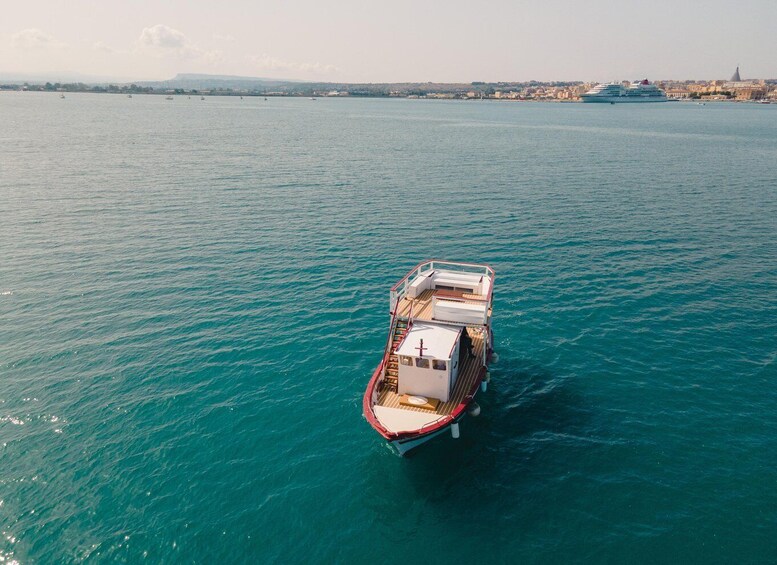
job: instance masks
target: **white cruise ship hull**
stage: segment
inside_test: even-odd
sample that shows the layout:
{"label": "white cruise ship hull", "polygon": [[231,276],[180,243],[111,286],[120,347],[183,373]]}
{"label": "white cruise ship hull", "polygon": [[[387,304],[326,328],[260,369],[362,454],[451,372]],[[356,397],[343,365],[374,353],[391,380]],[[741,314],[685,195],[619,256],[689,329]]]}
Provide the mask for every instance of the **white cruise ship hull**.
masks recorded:
{"label": "white cruise ship hull", "polygon": [[637,103],[660,102],[665,102],[669,99],[665,97],[659,97],[655,96],[651,97],[641,97],[635,96],[631,97],[623,96],[588,96],[583,95],[581,98],[582,102],[589,103]]}
{"label": "white cruise ship hull", "polygon": [[623,84],[615,83],[599,84],[589,91],[581,94],[581,100],[586,103],[638,103],[667,102],[666,93],[644,78],[645,80],[632,82],[626,89]]}

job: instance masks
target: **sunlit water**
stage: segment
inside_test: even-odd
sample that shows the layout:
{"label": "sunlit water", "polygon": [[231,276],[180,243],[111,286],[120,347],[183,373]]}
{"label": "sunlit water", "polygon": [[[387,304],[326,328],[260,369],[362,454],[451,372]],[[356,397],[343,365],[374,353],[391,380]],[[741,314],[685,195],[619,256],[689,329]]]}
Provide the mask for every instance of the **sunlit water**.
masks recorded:
{"label": "sunlit water", "polygon": [[[600,105],[339,99],[209,98],[91,95],[1,93],[0,109],[0,557],[22,563],[73,561],[257,562],[759,563],[777,561],[777,105],[718,104]],[[497,271],[494,324],[499,360],[479,418],[463,421],[461,440],[440,437],[407,460],[395,456],[361,417],[361,394],[385,344],[389,287],[414,264],[428,257],[489,262]]]}

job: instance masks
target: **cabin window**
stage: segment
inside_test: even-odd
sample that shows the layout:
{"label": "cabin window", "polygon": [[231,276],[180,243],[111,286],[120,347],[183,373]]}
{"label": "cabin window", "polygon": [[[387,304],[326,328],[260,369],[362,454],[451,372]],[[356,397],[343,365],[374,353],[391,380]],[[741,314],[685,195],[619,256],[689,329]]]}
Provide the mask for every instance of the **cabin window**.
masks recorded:
{"label": "cabin window", "polygon": [[404,356],[400,356],[400,363],[403,365],[408,366],[412,366],[413,362],[412,357]]}
{"label": "cabin window", "polygon": [[429,359],[421,358],[416,358],[416,367],[421,368],[428,369],[430,366]]}
{"label": "cabin window", "polygon": [[442,360],[438,360],[436,359],[432,361],[432,366],[434,370],[441,370],[443,371],[447,369],[446,361]]}

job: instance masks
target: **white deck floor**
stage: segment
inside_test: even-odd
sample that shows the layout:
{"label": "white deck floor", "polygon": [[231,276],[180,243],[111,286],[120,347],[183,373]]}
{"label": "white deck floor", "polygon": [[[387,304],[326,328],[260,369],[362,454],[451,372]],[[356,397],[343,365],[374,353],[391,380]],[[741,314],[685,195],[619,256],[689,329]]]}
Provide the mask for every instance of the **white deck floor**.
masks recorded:
{"label": "white deck floor", "polygon": [[427,411],[424,413],[411,411],[399,408],[392,408],[378,405],[374,405],[374,411],[375,415],[384,427],[391,432],[414,431],[443,417],[435,412],[431,411]]}

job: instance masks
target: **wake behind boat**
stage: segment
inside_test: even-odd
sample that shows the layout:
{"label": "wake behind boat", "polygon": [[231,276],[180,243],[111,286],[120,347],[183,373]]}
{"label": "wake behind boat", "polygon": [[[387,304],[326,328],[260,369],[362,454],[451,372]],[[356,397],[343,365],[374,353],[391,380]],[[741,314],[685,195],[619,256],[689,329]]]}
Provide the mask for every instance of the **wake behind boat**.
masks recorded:
{"label": "wake behind boat", "polygon": [[469,412],[477,416],[479,408],[473,399],[479,390],[487,390],[488,366],[493,350],[491,323],[494,271],[488,265],[482,265],[431,260],[418,264],[390,290],[390,328],[382,359],[369,382],[363,398],[363,412],[372,427],[402,454],[447,431],[455,438],[460,437],[459,421]]}

